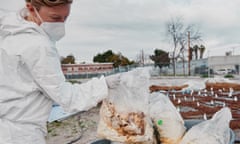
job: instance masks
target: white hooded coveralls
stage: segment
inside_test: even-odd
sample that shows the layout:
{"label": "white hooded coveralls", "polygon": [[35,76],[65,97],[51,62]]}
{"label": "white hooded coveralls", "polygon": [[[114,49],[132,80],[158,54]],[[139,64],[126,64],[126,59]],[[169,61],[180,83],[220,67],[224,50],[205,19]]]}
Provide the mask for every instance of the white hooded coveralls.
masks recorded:
{"label": "white hooded coveralls", "polygon": [[44,31],[35,23],[24,20],[20,13],[6,13],[0,10],[0,144],[45,144],[46,124],[54,101],[63,107],[67,112],[73,112],[86,110],[97,105],[97,103],[107,96],[108,90],[106,82],[104,77],[92,79],[83,84],[73,84],[66,82],[66,81],[61,69],[60,58],[55,47],[55,42],[52,42]]}

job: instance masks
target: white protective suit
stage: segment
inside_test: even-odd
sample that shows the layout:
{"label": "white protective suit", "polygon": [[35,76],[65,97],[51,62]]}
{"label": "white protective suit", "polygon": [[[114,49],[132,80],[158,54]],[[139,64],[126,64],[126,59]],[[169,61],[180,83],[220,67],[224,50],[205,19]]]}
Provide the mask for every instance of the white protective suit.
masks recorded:
{"label": "white protective suit", "polygon": [[66,111],[71,112],[86,110],[97,105],[97,103],[107,96],[108,92],[108,89],[106,81],[104,77],[92,79],[82,85],[76,84],[72,85],[71,83],[65,82],[66,81],[61,69],[60,58],[55,47],[55,42],[50,41],[46,33],[36,24],[32,22],[25,21],[22,16],[25,13],[6,13],[0,10],[0,144],[45,144],[46,124],[54,101],[63,107]]}

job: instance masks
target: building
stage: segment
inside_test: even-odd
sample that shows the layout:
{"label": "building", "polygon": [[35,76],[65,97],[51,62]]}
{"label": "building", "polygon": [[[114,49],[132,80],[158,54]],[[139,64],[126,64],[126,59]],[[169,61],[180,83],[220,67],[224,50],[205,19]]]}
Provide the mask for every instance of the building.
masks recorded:
{"label": "building", "polygon": [[232,70],[235,74],[239,74],[240,59],[240,55],[230,55],[226,56],[213,56],[203,59],[202,59],[191,61],[191,70],[192,72],[196,72],[196,68],[209,68],[210,71],[210,69],[215,73],[220,70]]}
{"label": "building", "polygon": [[[226,70],[230,70],[235,74],[239,74],[240,70],[240,55],[230,55],[226,56],[213,56],[206,58],[196,60],[192,60],[190,63],[190,71],[191,75],[205,74],[210,73],[215,73],[216,75],[216,71],[225,69]],[[176,74],[184,75],[188,75],[188,61],[185,61],[185,63],[181,62],[177,62],[176,65]],[[168,74],[173,74],[173,70],[172,65],[168,68],[169,67],[162,69]]]}
{"label": "building", "polygon": [[229,56],[213,56],[208,58],[208,64],[209,68],[214,69],[212,70],[216,71],[220,69],[229,69],[234,70],[238,73],[239,73],[240,59],[240,55],[231,55]]}
{"label": "building", "polygon": [[88,77],[100,75],[110,73],[112,72],[114,67],[113,68],[113,63],[94,63],[90,64],[62,64],[62,70],[66,78],[88,78]]}

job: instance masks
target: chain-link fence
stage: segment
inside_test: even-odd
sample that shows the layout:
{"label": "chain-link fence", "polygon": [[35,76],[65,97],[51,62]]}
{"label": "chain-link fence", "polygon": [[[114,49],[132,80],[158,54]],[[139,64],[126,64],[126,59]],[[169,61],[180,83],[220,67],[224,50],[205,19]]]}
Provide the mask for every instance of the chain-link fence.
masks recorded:
{"label": "chain-link fence", "polygon": [[[197,64],[193,62],[190,66],[190,71],[189,71],[189,66],[188,63],[177,63],[175,67],[175,73],[174,75],[173,69],[173,65],[169,65],[168,67],[163,67],[160,69],[159,67],[155,67],[154,64],[140,65],[134,65],[122,66],[112,69],[112,71],[102,72],[98,72],[92,73],[94,72],[89,72],[78,74],[67,74],[65,75],[66,79],[87,79],[95,77],[99,77],[103,75],[106,76],[113,74],[125,72],[129,71],[138,67],[150,67],[151,69],[151,75],[153,76],[194,76],[209,77],[214,77],[214,75],[218,75],[212,67],[209,68],[205,61],[201,61],[203,62],[199,64],[200,63]],[[230,73],[230,72],[227,74],[235,74],[233,75],[240,74],[235,72]],[[189,73],[190,72],[190,75],[189,74]]]}
{"label": "chain-link fence", "polygon": [[[143,67],[140,65],[130,65],[126,66],[120,66],[116,68],[112,69],[112,71],[100,72],[94,72],[96,73],[90,72],[75,74],[65,74],[66,79],[87,79],[95,77],[99,77],[103,75],[105,76],[118,73],[130,71],[131,70],[138,67]],[[143,65],[146,66],[150,66],[148,65]]]}
{"label": "chain-link fence", "polygon": [[[237,56],[216,56],[200,59],[188,61],[177,61],[175,65],[175,67],[171,61],[168,66],[160,68],[154,68],[157,69],[155,73],[159,73],[156,75],[165,76],[193,76],[210,77],[214,77],[219,75],[224,76],[231,77],[231,74],[233,77],[238,76],[239,76],[240,72],[240,55],[235,55]],[[174,67],[175,69],[175,71],[174,72]]]}

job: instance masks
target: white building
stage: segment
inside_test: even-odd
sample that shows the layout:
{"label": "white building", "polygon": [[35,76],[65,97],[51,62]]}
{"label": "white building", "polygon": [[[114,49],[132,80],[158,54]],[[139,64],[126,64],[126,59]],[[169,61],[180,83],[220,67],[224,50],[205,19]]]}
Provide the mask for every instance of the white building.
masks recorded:
{"label": "white building", "polygon": [[216,71],[216,70],[221,69],[231,69],[236,70],[239,74],[240,59],[240,55],[233,55],[231,56],[213,56],[208,58],[208,66],[212,69]]}
{"label": "white building", "polygon": [[[212,56],[207,58],[195,60],[192,60],[190,63],[190,71],[191,75],[199,74],[208,73],[210,69],[214,72],[220,69],[230,69],[234,71],[238,74],[239,74],[240,68],[240,55],[231,55],[229,56]],[[183,62],[177,62],[176,65],[176,74],[184,75],[182,74],[188,75],[188,61],[186,61],[183,65]],[[167,71],[168,74],[173,74],[173,72],[172,67],[168,68],[165,68],[162,70]]]}

